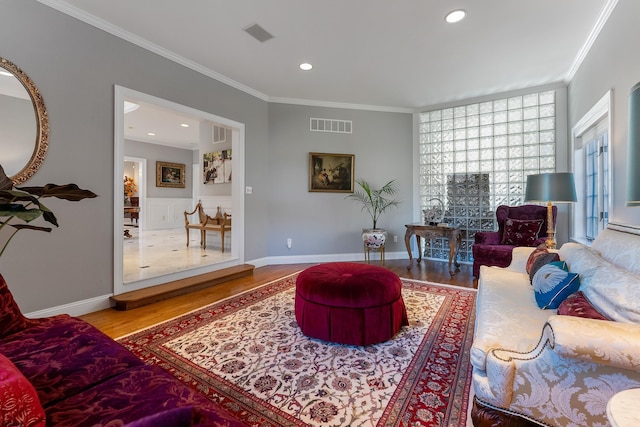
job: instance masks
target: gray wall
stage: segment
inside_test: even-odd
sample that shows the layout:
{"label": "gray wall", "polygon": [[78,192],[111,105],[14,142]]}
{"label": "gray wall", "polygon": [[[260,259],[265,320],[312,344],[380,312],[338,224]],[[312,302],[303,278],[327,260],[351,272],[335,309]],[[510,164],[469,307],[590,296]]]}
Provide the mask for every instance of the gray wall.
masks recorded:
{"label": "gray wall", "polygon": [[[124,149],[125,156],[137,157],[147,159],[146,183],[147,181],[146,194],[146,198],[188,198],[192,197],[193,176],[191,164],[193,156],[193,150],[183,149],[138,141],[125,140]],[[156,187],[156,161],[176,163],[180,163],[185,165],[185,188]]]}
{"label": "gray wall", "polygon": [[62,184],[73,182],[98,194],[98,198],[75,203],[58,200],[46,201],[58,218],[60,227],[47,234],[21,230],[0,260],[0,270],[24,312],[29,312],[109,294],[113,291],[113,215],[114,85],[119,85],[246,124],[246,183],[254,187],[255,193],[246,199],[245,235],[250,237],[253,243],[246,246],[245,255],[247,259],[266,257],[268,196],[270,185],[263,180],[267,173],[268,111],[266,102],[168,60],[32,0],[3,0],[0,4],[0,54],[24,70],[40,90],[48,110],[51,130],[49,149],[44,165],[27,184],[42,185],[50,182]]}
{"label": "gray wall", "polygon": [[[379,226],[387,229],[390,236],[399,235],[399,243],[395,244],[391,241],[386,247],[386,251],[404,250],[404,224],[412,221],[412,114],[324,108],[272,103],[269,107],[269,166],[264,180],[270,184],[269,231],[268,251],[271,256],[348,253],[362,253],[361,229],[371,227],[370,217],[361,211],[361,205],[345,198],[345,193],[308,192],[309,152],[355,154],[354,176],[368,180],[376,188],[395,178],[400,192],[398,196],[403,202],[398,208],[391,208],[381,217]],[[310,117],[353,121],[353,134],[314,132],[309,130]],[[293,244],[291,250],[286,247],[286,238],[292,238]]]}
{"label": "gray wall", "polygon": [[[359,253],[362,249],[358,231],[369,222],[356,204],[344,199],[344,194],[309,193],[307,187],[308,151],[352,153],[356,155],[356,176],[365,178],[378,185],[392,178],[398,179],[404,204],[381,219],[392,234],[403,234],[405,222],[411,220],[412,127],[410,114],[367,112],[272,104],[230,87],[104,32],[32,0],[3,0],[0,4],[0,55],[15,63],[29,75],[41,92],[49,113],[51,133],[48,155],[41,170],[29,181],[29,185],[73,182],[98,194],[98,198],[75,203],[53,200],[47,204],[57,215],[61,227],[49,234],[21,231],[0,260],[0,270],[24,312],[30,312],[110,294],[113,290],[113,127],[114,85],[122,86],[245,124],[245,184],[253,188],[253,194],[245,196],[245,259],[249,260],[281,255],[337,253]],[[311,134],[308,130],[310,115],[353,120],[355,133],[345,138],[331,134]],[[294,239],[292,251],[286,250],[285,237]],[[401,243],[388,250],[404,250]]]}
{"label": "gray wall", "polygon": [[620,0],[581,66],[570,83],[568,91],[569,97],[569,131],[582,117],[610,88],[613,92],[612,119],[612,127],[610,137],[613,165],[613,210],[611,218],[613,220],[636,225],[640,224],[640,208],[626,207],[627,175],[628,99],[630,88],[640,80],[640,56],[637,49],[637,43],[640,38],[640,27],[637,20],[640,15],[640,3],[636,0]]}

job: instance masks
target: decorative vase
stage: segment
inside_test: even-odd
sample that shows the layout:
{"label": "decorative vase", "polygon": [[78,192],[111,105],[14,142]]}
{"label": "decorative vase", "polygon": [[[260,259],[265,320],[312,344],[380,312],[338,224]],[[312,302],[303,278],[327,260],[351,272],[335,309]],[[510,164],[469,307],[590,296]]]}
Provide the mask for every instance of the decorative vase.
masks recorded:
{"label": "decorative vase", "polygon": [[386,241],[387,235],[387,231],[383,229],[363,229],[362,234],[362,239],[366,248],[371,249],[379,249],[384,246]]}

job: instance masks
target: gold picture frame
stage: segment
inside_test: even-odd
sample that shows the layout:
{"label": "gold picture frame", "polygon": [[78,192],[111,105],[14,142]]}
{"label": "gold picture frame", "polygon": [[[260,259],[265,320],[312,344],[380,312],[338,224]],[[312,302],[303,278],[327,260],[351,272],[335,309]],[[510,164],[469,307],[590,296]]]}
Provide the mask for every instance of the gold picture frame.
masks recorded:
{"label": "gold picture frame", "polygon": [[156,187],[185,188],[185,164],[157,161],[156,164]]}
{"label": "gold picture frame", "polygon": [[355,155],[351,154],[316,153],[312,151],[309,155],[309,192],[323,192],[354,193],[354,173]]}

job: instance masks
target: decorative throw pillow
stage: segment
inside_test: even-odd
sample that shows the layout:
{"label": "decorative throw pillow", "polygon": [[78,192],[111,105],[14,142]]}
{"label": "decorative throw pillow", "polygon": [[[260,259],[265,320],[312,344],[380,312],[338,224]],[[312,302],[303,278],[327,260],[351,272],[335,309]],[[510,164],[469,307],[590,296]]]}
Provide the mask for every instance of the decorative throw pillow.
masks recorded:
{"label": "decorative throw pillow", "polygon": [[578,291],[580,285],[579,276],[575,273],[571,273],[567,271],[566,263],[562,261],[557,262],[552,262],[539,268],[533,279],[533,284],[536,302],[541,309],[557,309],[561,303],[570,295]]}
{"label": "decorative throw pillow", "polygon": [[578,291],[569,296],[559,305],[557,313],[559,315],[564,315],[602,320],[612,320],[602,314],[591,304],[582,291]]}
{"label": "decorative throw pillow", "polygon": [[545,244],[541,244],[533,251],[530,254],[526,264],[526,272],[529,273],[533,264],[537,258],[544,255],[549,253],[549,252]]}
{"label": "decorative throw pillow", "polygon": [[501,241],[501,245],[528,246],[532,246],[537,239],[544,220],[517,220],[508,218],[505,222],[503,235]]}
{"label": "decorative throw pillow", "polygon": [[543,253],[542,255],[537,257],[533,262],[530,269],[529,273],[530,283],[533,284],[533,278],[538,270],[543,266],[552,262],[556,262],[560,261],[559,255],[556,253]]}
{"label": "decorative throw pillow", "polygon": [[28,381],[16,366],[5,356],[0,353],[0,425],[4,426],[19,425],[38,427],[45,427],[46,417],[43,408],[40,402],[36,391],[32,384]]}

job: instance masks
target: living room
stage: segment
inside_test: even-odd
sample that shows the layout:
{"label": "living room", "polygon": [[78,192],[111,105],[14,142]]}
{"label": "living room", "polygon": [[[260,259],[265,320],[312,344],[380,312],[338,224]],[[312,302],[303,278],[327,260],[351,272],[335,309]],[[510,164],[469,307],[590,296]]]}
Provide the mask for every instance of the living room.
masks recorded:
{"label": "living room", "polygon": [[[309,152],[355,154],[356,176],[376,181],[397,180],[401,204],[383,219],[390,236],[404,236],[405,224],[421,221],[418,181],[418,116],[422,112],[536,93],[555,93],[556,170],[571,171],[572,130],[602,97],[611,90],[609,145],[612,158],[609,220],[631,225],[640,225],[639,208],[625,205],[631,170],[628,165],[629,91],[640,79],[640,58],[632,54],[634,41],[640,38],[635,18],[640,12],[640,4],[632,0],[591,2],[602,21],[595,19],[590,28],[601,24],[569,79],[540,83],[534,80],[526,86],[413,105],[374,108],[363,103],[309,102],[268,96],[197,67],[185,65],[153,50],[155,46],[141,46],[100,28],[105,22],[85,22],[73,16],[80,12],[64,2],[11,0],[2,3],[0,18],[1,57],[10,60],[26,72],[35,83],[46,103],[51,132],[46,160],[27,185],[72,182],[97,194],[97,198],[74,203],[55,201],[48,203],[59,219],[60,227],[47,234],[20,232],[3,255],[1,272],[23,312],[35,317],[66,313],[81,315],[108,308],[119,273],[116,268],[115,203],[122,196],[116,189],[114,159],[116,86],[205,112],[238,127],[239,148],[234,150],[234,227],[234,238],[238,238],[236,261],[260,266],[363,259],[360,230],[368,221],[357,205],[345,199],[343,194],[308,192]],[[309,132],[309,119],[316,117],[353,121],[354,134]],[[572,221],[568,207],[559,205],[558,245],[572,240]],[[386,258],[405,261],[407,257],[403,240],[389,239]]]}
{"label": "living room", "polygon": [[[358,207],[339,194],[307,192],[308,152],[355,153],[357,177],[377,178],[379,159],[398,159],[384,162],[385,177],[397,179],[402,204],[384,220],[390,235],[404,235],[404,225],[421,219],[411,166],[415,164],[413,109],[398,109],[394,112],[372,110],[267,102],[118,38],[38,2],[10,2],[4,5],[2,30],[5,56],[27,72],[43,95],[51,122],[51,139],[46,160],[33,180],[34,184],[49,182],[73,182],[96,193],[100,197],[80,204],[52,206],[61,218],[60,228],[46,237],[22,234],[3,256],[3,274],[9,279],[19,276],[21,284],[13,291],[25,313],[54,314],[65,311],[80,314],[104,308],[114,290],[113,231],[114,192],[113,145],[113,101],[115,84],[245,124],[245,175],[240,191],[250,185],[253,194],[244,195],[243,260],[259,266],[273,263],[318,261],[361,256],[360,229],[367,222]],[[629,89],[634,85],[640,62],[623,52],[636,28],[628,20],[636,6],[630,1],[617,3],[570,82],[496,94],[492,98],[543,90],[556,90],[559,116],[557,123],[557,169],[568,169],[570,130],[609,89],[613,92],[611,142],[612,152],[613,208],[609,218],[628,224],[640,224],[639,213],[625,204],[628,170],[626,162]],[[349,135],[308,132],[309,117],[340,118],[358,123],[359,131]],[[569,226],[566,212],[558,222],[558,240],[568,241]],[[389,256],[406,257],[402,238],[386,249]],[[342,220],[337,222],[328,212],[340,212]],[[451,105],[442,103],[431,107],[422,106],[419,111]],[[455,102],[464,105],[479,99],[471,98]],[[286,238],[293,238],[292,249],[286,246]],[[36,244],[40,251],[29,250]],[[75,267],[69,270],[67,260]]]}

